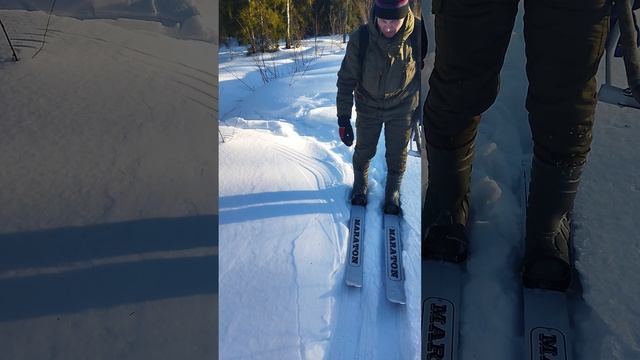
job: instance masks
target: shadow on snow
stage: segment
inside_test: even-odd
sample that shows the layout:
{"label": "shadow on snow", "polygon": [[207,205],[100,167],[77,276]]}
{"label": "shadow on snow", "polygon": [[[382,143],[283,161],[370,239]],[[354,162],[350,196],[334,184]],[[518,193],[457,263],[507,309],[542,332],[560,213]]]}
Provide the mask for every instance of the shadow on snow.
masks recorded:
{"label": "shadow on snow", "polygon": [[[203,294],[215,295],[218,291],[217,277],[218,265],[217,247],[218,243],[217,215],[176,218],[163,218],[29,232],[6,234],[0,234],[0,272],[4,275],[0,280],[0,321],[11,321],[55,314],[80,312],[87,309],[104,308],[125,304]],[[202,254],[189,254],[181,256],[171,256],[171,252],[184,251],[196,248],[209,250]],[[169,256],[140,259],[144,254],[159,252]],[[99,261],[120,256],[124,261],[115,262]],[[45,272],[27,272],[34,269],[50,268]],[[27,274],[20,276],[10,275],[21,271]],[[85,266],[74,266],[82,262]]]}

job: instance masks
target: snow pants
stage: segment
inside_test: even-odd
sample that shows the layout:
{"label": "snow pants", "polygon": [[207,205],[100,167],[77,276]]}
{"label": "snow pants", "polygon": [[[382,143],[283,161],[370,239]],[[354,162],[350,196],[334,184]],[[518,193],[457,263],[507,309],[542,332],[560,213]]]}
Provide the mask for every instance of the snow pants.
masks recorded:
{"label": "snow pants", "polygon": [[[436,54],[434,69],[429,80],[430,88],[424,108],[424,129],[428,152],[435,154],[444,152],[455,162],[462,162],[443,170],[432,167],[430,154],[429,188],[423,213],[423,226],[436,222],[439,213],[466,207],[473,144],[481,115],[496,99],[499,87],[499,76],[518,10],[518,0],[432,0],[435,19]],[[610,7],[606,0],[524,0],[524,33],[527,61],[526,68],[529,84],[526,102],[533,139],[535,156],[547,163],[562,166],[583,165],[590,149],[596,102],[596,74],[608,32]],[[466,213],[449,214],[458,222],[464,223],[467,217]],[[438,182],[433,180],[432,175],[449,179]],[[434,166],[439,163],[447,165],[445,161],[433,161]],[[439,183],[443,188],[431,187]]]}
{"label": "snow pants", "polygon": [[407,154],[407,148],[410,138],[411,115],[410,114],[405,118],[397,118],[385,119],[384,116],[375,117],[363,116],[358,114],[356,121],[356,144],[353,159],[353,163],[354,171],[367,172],[371,160],[375,155],[378,141],[384,124],[387,173],[387,184],[391,180],[395,181],[399,184],[406,168]]}

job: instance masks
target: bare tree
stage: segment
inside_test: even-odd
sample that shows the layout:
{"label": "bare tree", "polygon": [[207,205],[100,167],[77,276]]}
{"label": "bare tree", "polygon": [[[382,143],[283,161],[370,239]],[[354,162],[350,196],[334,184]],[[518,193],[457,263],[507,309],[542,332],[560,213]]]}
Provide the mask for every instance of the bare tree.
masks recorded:
{"label": "bare tree", "polygon": [[290,50],[291,46],[291,34],[290,25],[291,21],[290,16],[290,0],[286,0],[286,38],[285,42],[286,42],[285,48]]}
{"label": "bare tree", "polygon": [[373,6],[373,1],[375,0],[364,0],[360,1],[356,1],[356,7],[358,14],[360,17],[362,23],[367,23],[368,21],[372,6]]}
{"label": "bare tree", "polygon": [[341,13],[341,31],[343,35],[343,43],[347,43],[347,24],[349,17],[350,11],[352,7],[352,2],[350,1],[343,1],[341,2],[343,6]]}

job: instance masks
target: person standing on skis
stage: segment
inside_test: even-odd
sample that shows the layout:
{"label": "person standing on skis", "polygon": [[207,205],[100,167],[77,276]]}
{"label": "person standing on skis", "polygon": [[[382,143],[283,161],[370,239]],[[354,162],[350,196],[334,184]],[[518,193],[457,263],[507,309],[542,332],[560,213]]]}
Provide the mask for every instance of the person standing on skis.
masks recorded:
{"label": "person standing on skis", "polygon": [[[526,103],[534,143],[530,190],[526,218],[525,256],[521,267],[524,286],[565,291],[571,282],[571,265],[569,257],[569,218],[592,139],[592,132],[596,102],[596,75],[609,29],[609,0],[524,0],[524,31],[529,85]],[[469,188],[475,138],[481,115],[496,99],[499,86],[499,76],[518,10],[518,0],[434,0],[432,10],[435,15],[436,49],[435,65],[429,81],[430,89],[424,107],[424,127],[429,166],[429,182],[422,214],[422,258],[464,262],[468,252],[468,242],[465,228],[469,213]]]}
{"label": "person standing on skis", "polygon": [[407,0],[375,0],[368,24],[363,25],[351,34],[345,55],[338,73],[336,104],[340,138],[345,145],[352,146],[354,138],[351,119],[354,96],[357,115],[356,124],[356,143],[353,157],[354,183],[351,198],[352,204],[367,205],[367,183],[370,161],[374,156],[381,131],[384,124],[387,171],[384,206],[384,212],[390,214],[400,214],[400,186],[406,166],[407,146],[410,139],[410,127],[415,110],[418,106],[420,81],[419,76],[421,61],[413,54],[420,54],[419,48],[422,26],[420,20],[415,19]]}

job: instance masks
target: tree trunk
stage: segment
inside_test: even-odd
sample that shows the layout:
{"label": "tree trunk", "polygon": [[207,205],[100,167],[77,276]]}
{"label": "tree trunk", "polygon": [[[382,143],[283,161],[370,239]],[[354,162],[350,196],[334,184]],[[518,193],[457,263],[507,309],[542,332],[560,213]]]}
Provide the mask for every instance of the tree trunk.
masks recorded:
{"label": "tree trunk", "polygon": [[290,25],[290,0],[287,0],[286,5],[286,20],[287,24],[286,35],[286,43],[285,48],[290,50],[291,46]]}

